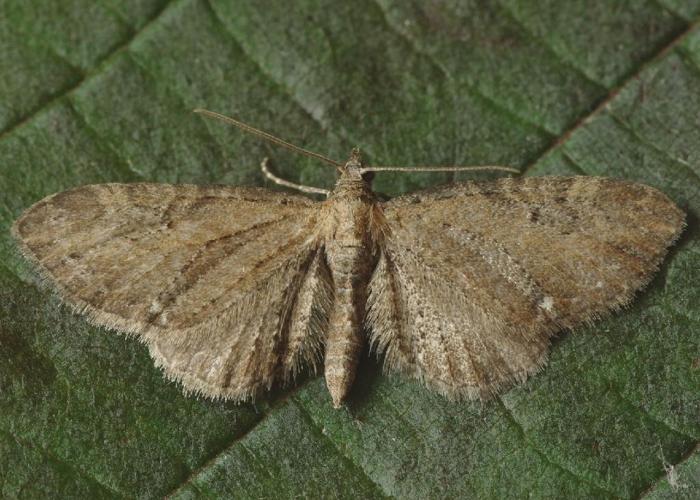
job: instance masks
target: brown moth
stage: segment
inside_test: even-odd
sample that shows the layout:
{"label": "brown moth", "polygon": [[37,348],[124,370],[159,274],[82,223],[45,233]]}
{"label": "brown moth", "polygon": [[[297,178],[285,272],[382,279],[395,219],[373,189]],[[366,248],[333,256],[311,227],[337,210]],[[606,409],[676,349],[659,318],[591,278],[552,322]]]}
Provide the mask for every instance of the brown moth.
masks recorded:
{"label": "brown moth", "polygon": [[96,325],[139,336],[167,377],[181,382],[185,390],[210,397],[237,400],[250,399],[275,384],[289,382],[305,365],[314,368],[323,360],[327,385],[335,408],[341,405],[352,386],[361,349],[367,341],[385,355],[385,367],[417,378],[448,398],[486,398],[537,371],[545,362],[551,335],[621,308],[647,283],[684,226],[684,214],[662,192],[644,185],[598,177],[503,178],[495,181],[454,183],[381,201],[371,189],[368,173],[405,168],[365,166],[356,150],[344,164],[292,145],[231,119],[200,110],[288,148],[334,165],[341,172],[333,192],[296,185],[275,177],[263,162],[263,171],[276,182],[305,191],[328,194],[326,201],[259,188],[134,183],[87,185],[46,197],[25,211],[11,229],[22,251],[64,300]]}

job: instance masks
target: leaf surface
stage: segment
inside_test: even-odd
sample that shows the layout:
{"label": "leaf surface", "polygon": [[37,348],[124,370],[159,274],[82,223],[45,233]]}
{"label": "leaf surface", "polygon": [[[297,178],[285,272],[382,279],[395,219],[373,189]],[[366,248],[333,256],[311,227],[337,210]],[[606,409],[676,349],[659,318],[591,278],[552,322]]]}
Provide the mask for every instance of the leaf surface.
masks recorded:
{"label": "leaf surface", "polygon": [[[645,2],[494,2],[312,1],[257,4],[217,0],[61,2],[1,2],[0,33],[0,269],[0,496],[25,498],[61,494],[65,497],[218,497],[475,497],[668,498],[673,495],[699,496],[697,447],[700,437],[700,92],[700,1],[660,0]],[[333,411],[322,377],[310,377],[255,404],[237,405],[187,398],[155,368],[142,344],[92,327],[66,309],[38,285],[29,266],[15,252],[7,229],[22,210],[45,195],[86,183],[142,181],[265,185],[257,165],[264,156],[273,157],[279,174],[291,180],[331,188],[334,171],[189,113],[197,106],[233,115],[297,144],[341,160],[358,144],[374,164],[502,164],[520,167],[529,175],[566,174],[606,175],[636,180],[662,189],[688,213],[688,228],[653,283],[628,309],[604,321],[561,336],[552,349],[548,368],[491,403],[450,403],[412,381],[383,375],[375,358],[364,359],[348,411]],[[451,180],[448,174],[379,174],[374,188],[392,195]]]}

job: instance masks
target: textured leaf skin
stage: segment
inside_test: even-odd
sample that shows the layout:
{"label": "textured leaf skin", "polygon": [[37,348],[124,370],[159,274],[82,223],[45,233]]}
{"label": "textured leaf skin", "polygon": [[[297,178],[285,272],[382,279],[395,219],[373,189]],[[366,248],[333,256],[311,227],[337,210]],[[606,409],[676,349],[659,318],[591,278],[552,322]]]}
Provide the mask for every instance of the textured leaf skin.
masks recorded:
{"label": "textured leaf skin", "polygon": [[[4,2],[0,3],[0,202],[0,497],[32,498],[60,493],[66,497],[157,497],[173,492],[175,497],[217,496],[458,497],[667,497],[675,493],[666,470],[674,464],[684,496],[698,497],[697,444],[700,439],[700,233],[697,226],[700,213],[700,1],[614,2],[576,2],[477,1],[465,2],[296,2],[269,2],[265,7],[221,1]],[[484,163],[522,166],[529,175],[584,174],[620,177],[659,187],[688,213],[688,229],[651,286],[624,313],[560,338],[552,350],[549,368],[490,404],[450,403],[407,379],[383,376],[376,360],[367,357],[347,412],[333,411],[321,378],[308,377],[298,388],[243,407],[186,398],[154,368],[143,345],[86,325],[37,286],[31,270],[13,250],[7,228],[22,210],[47,194],[90,183],[143,181],[264,185],[257,166],[262,156],[273,156],[278,172],[290,179],[329,188],[334,180],[333,169],[293,156],[188,113],[199,106],[229,113],[299,144],[341,160],[358,144],[375,164]],[[449,180],[448,174],[378,175],[375,190],[393,195]]]}

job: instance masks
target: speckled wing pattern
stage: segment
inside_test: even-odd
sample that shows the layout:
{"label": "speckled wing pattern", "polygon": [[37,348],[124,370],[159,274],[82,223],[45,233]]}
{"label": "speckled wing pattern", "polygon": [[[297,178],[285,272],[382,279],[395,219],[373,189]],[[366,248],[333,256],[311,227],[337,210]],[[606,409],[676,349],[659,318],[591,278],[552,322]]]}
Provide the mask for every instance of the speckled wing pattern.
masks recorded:
{"label": "speckled wing pattern", "polygon": [[556,331],[593,320],[628,303],[634,292],[646,284],[683,227],[684,214],[662,193],[645,185],[594,177],[537,177],[478,183],[460,183],[401,196],[382,204],[388,229],[379,261],[370,282],[367,319],[374,347],[385,353],[385,368],[415,376],[449,398],[488,397],[516,381],[522,381],[545,362],[550,338]]}
{"label": "speckled wing pattern", "polygon": [[24,255],[36,264],[43,278],[52,284],[64,300],[96,324],[136,335],[147,344],[153,357],[169,378],[181,381],[186,390],[210,396],[239,400],[250,398],[279,381],[291,378],[303,365],[314,365],[320,360],[332,291],[328,287],[328,272],[313,231],[317,211],[308,198],[256,188],[145,184],[108,184],[85,186],[47,197],[26,211],[12,227]]}

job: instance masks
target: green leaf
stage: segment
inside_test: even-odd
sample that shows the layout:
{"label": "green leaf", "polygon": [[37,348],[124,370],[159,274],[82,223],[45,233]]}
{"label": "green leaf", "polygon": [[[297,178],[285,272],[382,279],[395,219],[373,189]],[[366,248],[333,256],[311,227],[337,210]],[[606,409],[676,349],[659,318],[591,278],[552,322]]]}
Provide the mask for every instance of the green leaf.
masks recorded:
{"label": "green leaf", "polygon": [[[227,2],[222,0],[26,1],[0,1],[0,264],[0,497],[217,497],[555,497],[699,497],[700,383],[700,42],[700,0],[533,2],[521,0],[442,2],[379,0],[372,2]],[[547,369],[491,403],[450,403],[410,380],[382,375],[378,361],[365,359],[347,410],[333,411],[322,377],[310,377],[255,404],[239,405],[188,398],[161,376],[141,344],[88,325],[36,284],[30,266],[15,254],[7,229],[22,210],[45,195],[86,183],[144,181],[265,185],[257,166],[268,155],[287,179],[324,187],[333,186],[334,171],[192,114],[194,106],[231,114],[295,143],[341,160],[359,144],[376,164],[503,164],[522,167],[527,175],[564,174],[610,175],[639,181],[661,188],[688,212],[688,228],[651,286],[626,311],[556,340]],[[392,195],[452,179],[447,174],[386,174],[377,178],[376,189]]]}

